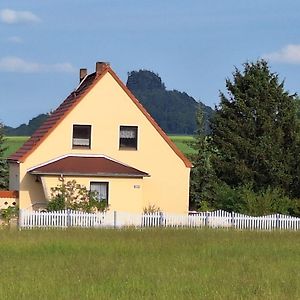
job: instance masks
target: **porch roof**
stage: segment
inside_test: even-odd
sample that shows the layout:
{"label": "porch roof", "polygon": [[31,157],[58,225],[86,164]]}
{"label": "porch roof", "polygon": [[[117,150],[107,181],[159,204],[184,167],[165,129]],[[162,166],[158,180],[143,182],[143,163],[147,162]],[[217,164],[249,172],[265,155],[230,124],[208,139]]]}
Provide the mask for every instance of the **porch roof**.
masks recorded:
{"label": "porch roof", "polygon": [[93,155],[89,156],[77,155],[66,155],[32,168],[28,170],[28,173],[38,175],[48,175],[83,176],[106,177],[136,177],[140,178],[149,176],[149,174],[117,161],[105,156],[99,155],[100,156]]}

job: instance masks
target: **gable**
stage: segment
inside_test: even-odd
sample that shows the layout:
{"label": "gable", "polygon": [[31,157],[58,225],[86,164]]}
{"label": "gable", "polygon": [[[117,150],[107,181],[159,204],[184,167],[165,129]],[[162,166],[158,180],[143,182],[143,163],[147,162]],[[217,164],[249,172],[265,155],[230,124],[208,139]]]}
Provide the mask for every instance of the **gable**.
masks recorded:
{"label": "gable", "polygon": [[[131,106],[130,111],[137,111],[143,115],[148,120],[149,126],[152,126],[155,130],[172,150],[183,162],[185,166],[189,168],[192,166],[190,162],[163,131],[140,103],[122,82],[108,65],[105,65],[101,72],[102,73],[94,73],[87,76],[85,78],[77,89],[69,95],[59,107],[33,135],[17,152],[9,157],[9,160],[14,161],[24,162],[28,156],[32,154],[62,122],[70,113],[74,112],[80,108],[79,104],[83,101],[87,101],[91,98],[93,94],[97,94],[98,90],[104,86],[111,86],[111,90],[107,91],[107,93],[119,93],[122,99],[124,98],[122,94],[126,95],[131,101]],[[96,109],[99,109],[99,118],[101,118],[101,103],[97,103],[95,108],[92,104],[90,108],[91,112]],[[105,85],[105,81],[111,81],[111,84]],[[116,112],[120,107],[114,107]],[[102,101],[109,101],[109,99],[102,99]],[[112,111],[111,115],[112,119],[114,114]],[[119,106],[116,102],[115,106]]]}

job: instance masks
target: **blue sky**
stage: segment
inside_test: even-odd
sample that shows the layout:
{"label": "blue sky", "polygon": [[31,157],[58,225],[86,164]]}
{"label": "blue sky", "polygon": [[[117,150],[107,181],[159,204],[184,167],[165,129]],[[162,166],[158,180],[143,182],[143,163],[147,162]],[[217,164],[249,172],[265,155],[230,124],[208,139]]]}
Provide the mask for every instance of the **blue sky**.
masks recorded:
{"label": "blue sky", "polygon": [[292,93],[300,91],[300,42],[299,23],[300,1],[256,0],[211,0],[207,1],[193,0],[126,0],[50,0],[30,0],[26,1],[12,0],[0,0],[0,120],[11,127],[23,123],[40,113],[45,113],[56,108],[62,101],[78,84],[79,68],[86,67],[93,73],[95,61],[108,61],[125,83],[129,70],[148,69],[160,74],[168,89],[175,89],[186,92],[195,98],[212,107],[219,102],[219,90],[225,91],[225,79],[231,76],[235,66],[241,69],[243,62],[256,60],[262,57],[268,59],[272,71],[277,72],[284,81],[286,88]]}

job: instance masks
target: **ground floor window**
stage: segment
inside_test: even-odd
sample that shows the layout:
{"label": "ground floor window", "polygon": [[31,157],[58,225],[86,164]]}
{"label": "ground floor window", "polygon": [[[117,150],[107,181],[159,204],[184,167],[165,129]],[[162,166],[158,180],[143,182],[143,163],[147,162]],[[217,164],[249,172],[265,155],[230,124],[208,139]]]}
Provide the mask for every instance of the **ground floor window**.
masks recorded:
{"label": "ground floor window", "polygon": [[90,185],[90,190],[96,192],[98,197],[99,201],[103,201],[107,203],[108,205],[108,182],[91,182]]}

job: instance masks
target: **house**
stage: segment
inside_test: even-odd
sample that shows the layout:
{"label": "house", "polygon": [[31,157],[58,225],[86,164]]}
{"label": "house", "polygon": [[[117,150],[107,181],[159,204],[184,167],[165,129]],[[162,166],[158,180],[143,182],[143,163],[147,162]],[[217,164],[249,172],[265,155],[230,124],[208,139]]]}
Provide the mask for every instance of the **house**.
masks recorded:
{"label": "house", "polygon": [[135,212],[139,212],[150,205],[154,205],[165,212],[184,213],[188,212],[189,194],[189,179],[191,163],[178,149],[134,96],[120,80],[108,63],[96,62],[96,72],[87,75],[87,69],[80,69],[80,84],[49,117],[25,144],[15,153],[8,158],[10,174],[9,173],[10,190],[18,190],[19,198],[19,208],[24,209],[39,209],[46,206],[51,194],[51,188],[56,186],[63,180],[67,181],[74,179],[88,188],[99,192],[101,198],[107,199],[111,210]]}

